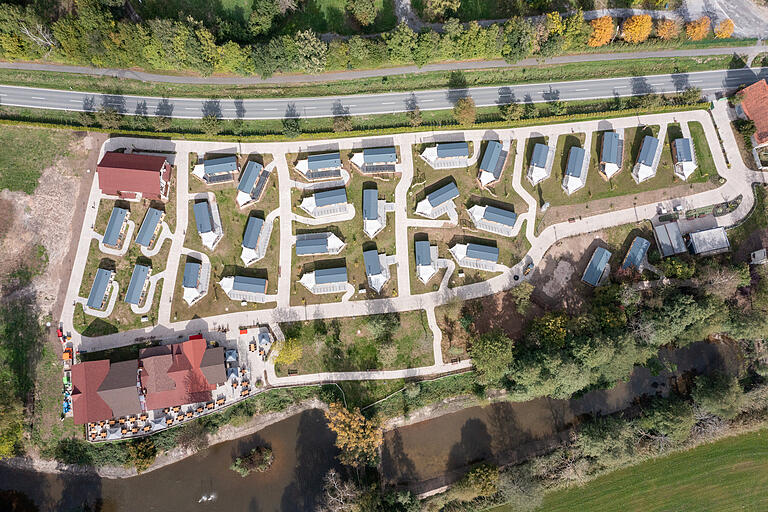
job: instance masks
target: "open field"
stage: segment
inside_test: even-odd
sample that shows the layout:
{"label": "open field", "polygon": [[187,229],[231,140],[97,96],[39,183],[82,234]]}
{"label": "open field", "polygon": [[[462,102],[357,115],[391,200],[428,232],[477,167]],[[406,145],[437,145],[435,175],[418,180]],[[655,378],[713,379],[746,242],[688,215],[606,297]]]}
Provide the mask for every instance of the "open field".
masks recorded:
{"label": "open field", "polygon": [[0,189],[19,190],[31,195],[37,186],[42,171],[47,167],[54,164],[58,158],[67,156],[67,148],[76,138],[74,134],[65,130],[55,130],[16,126],[4,126],[0,132],[0,147],[5,148],[0,154]]}
{"label": "open field", "polygon": [[[663,511],[670,510],[722,511],[727,510],[765,510],[768,506],[768,496],[764,491],[768,478],[768,430],[761,431],[728,438],[607,474],[581,487],[575,487],[554,492],[546,496],[538,510],[551,512],[581,510],[596,512],[623,510]],[[505,512],[513,510],[503,506],[492,509],[496,512]]]}
{"label": "open field", "polygon": [[[393,213],[388,213],[386,227],[372,240],[362,231],[362,192],[364,188],[377,187],[379,198],[394,203],[394,192],[400,177],[373,178],[363,175],[352,168],[349,160],[351,153],[341,152],[342,166],[350,172],[350,180],[346,187],[347,201],[355,207],[355,217],[348,221],[317,226],[307,225],[297,222],[293,224],[294,234],[298,234],[329,231],[335,233],[346,245],[338,255],[296,257],[295,250],[292,257],[291,280],[291,305],[323,303],[338,301],[343,294],[334,294],[314,295],[302,285],[298,281],[303,274],[318,268],[339,266],[346,264],[349,283],[354,284],[356,291],[352,299],[368,299],[397,295],[397,285],[396,266],[389,266],[391,277],[382,290],[381,295],[369,290],[364,293],[359,293],[360,286],[367,283],[363,261],[363,251],[375,247],[380,254],[395,255],[395,222]],[[291,194],[291,200],[294,213],[306,217],[312,217],[299,207],[302,198],[311,193],[293,187]],[[292,178],[297,181],[306,182],[294,168],[295,162],[307,155],[286,154]]]}
{"label": "open field", "polygon": [[302,356],[297,362],[287,365],[279,365],[277,369],[279,375],[290,373],[306,374],[328,371],[357,371],[375,369],[383,370],[409,368],[431,365],[434,361],[432,350],[432,334],[427,324],[426,313],[422,310],[394,314],[344,318],[325,321],[298,322],[281,326],[287,337],[299,340],[302,346]]}

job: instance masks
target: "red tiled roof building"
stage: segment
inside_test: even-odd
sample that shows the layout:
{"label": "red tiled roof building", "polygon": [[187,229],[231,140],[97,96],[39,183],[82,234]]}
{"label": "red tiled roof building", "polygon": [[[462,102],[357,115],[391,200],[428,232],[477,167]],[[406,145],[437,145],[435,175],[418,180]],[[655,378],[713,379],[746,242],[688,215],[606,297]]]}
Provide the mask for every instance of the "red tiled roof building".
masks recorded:
{"label": "red tiled roof building", "polygon": [[768,143],[768,84],[765,80],[761,80],[743,89],[740,93],[742,95],[741,108],[745,115],[755,123],[755,132],[753,136],[753,142],[755,146],[761,146]]}
{"label": "red tiled roof building", "polygon": [[135,359],[111,364],[109,360],[86,361],[72,366],[72,400],[73,418],[75,424],[84,424],[137,413],[141,411],[137,386],[136,375],[138,363]]}
{"label": "red tiled roof building", "polygon": [[144,198],[167,201],[169,192],[171,171],[171,167],[165,157],[130,153],[106,152],[97,166],[99,185],[102,193],[127,199],[137,199]]}
{"label": "red tiled roof building", "polygon": [[146,408],[154,410],[185,404],[209,401],[217,385],[224,383],[226,379],[224,366],[223,347],[206,350],[206,339],[198,338],[177,344],[152,347],[141,350],[139,356],[141,386],[145,392]]}

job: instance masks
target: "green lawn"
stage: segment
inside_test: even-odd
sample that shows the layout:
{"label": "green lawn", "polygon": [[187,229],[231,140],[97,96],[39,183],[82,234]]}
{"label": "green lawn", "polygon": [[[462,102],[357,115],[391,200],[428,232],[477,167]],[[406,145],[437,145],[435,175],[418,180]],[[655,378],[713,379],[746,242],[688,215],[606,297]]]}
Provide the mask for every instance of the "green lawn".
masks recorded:
{"label": "green lawn", "polygon": [[28,194],[32,194],[36,188],[42,171],[56,162],[58,158],[67,155],[69,146],[76,138],[75,134],[67,130],[56,130],[43,128],[8,126],[3,126],[0,130],[0,145],[3,149],[0,153],[0,190],[5,189],[22,191]]}
{"label": "green lawn", "polygon": [[360,26],[356,21],[346,10],[347,0],[307,0],[294,12],[288,14],[276,22],[277,27],[273,31],[277,33],[292,34],[301,30],[311,29],[320,34],[331,32],[342,35],[369,34],[388,31],[396,27],[397,21],[394,11],[394,0],[375,0],[375,4],[378,10],[378,14],[372,25],[365,27]]}
{"label": "green lawn", "polygon": [[688,181],[694,181],[717,180],[719,177],[712,155],[710,147],[702,126],[700,122],[694,121],[688,123],[695,152],[698,165],[697,169]]}
{"label": "green lawn", "polygon": [[[603,476],[581,487],[575,487],[549,494],[537,510],[551,512],[582,510],[593,512],[600,512],[632,510],[648,512],[659,511],[727,511],[732,510],[759,511],[768,509],[768,494],[764,491],[768,483],[768,430],[761,430],[697,447],[688,451],[649,461]],[[502,506],[493,510],[499,512],[511,510]]]}
{"label": "green lawn", "polygon": [[728,230],[728,234],[731,245],[736,248],[748,238],[755,230],[768,228],[768,210],[765,203],[766,191],[764,187],[754,184],[753,188],[755,196],[755,205],[747,218],[739,225]]}
{"label": "green lawn", "polygon": [[303,347],[301,359],[289,365],[278,365],[278,374],[286,375],[289,370],[302,374],[330,371],[356,371],[374,369],[399,369],[433,365],[432,334],[427,324],[426,313],[422,310],[363,317],[340,318],[328,321],[312,321],[283,324],[283,329],[287,337],[299,340]]}

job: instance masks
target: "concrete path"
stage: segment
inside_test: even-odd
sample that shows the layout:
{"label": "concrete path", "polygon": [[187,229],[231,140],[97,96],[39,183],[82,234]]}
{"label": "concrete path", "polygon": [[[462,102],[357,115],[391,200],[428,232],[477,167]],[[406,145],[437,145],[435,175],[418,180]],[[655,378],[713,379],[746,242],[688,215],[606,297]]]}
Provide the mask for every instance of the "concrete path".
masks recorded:
{"label": "concrete path", "polygon": [[145,303],[140,307],[134,304],[131,304],[131,309],[134,314],[141,315],[146,315],[150,310],[152,306],[156,288],[158,281],[165,277],[165,271],[152,275],[149,277],[150,284],[146,296]]}
{"label": "concrete path", "polygon": [[161,231],[156,240],[152,249],[150,250],[143,246],[140,246],[141,253],[146,257],[150,258],[154,256],[159,253],[166,239],[173,240],[173,234],[170,229],[170,228],[164,220],[161,225]]}
{"label": "concrete path", "polygon": [[428,324],[433,334],[433,346],[434,364],[439,367],[443,365],[442,348],[441,344],[442,340],[442,332],[437,323],[435,312],[435,308],[431,307],[426,309]]}
{"label": "concrete path", "polygon": [[308,225],[317,226],[352,220],[355,216],[355,206],[348,202],[346,212],[342,214],[312,218],[293,213],[292,216],[293,221]]}

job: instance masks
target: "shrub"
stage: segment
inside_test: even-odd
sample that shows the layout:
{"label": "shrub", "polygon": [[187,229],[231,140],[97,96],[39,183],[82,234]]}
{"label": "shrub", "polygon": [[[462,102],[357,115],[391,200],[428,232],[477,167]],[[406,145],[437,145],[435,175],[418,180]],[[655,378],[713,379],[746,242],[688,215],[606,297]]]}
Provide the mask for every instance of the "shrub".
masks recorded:
{"label": "shrub", "polygon": [[264,472],[268,470],[274,461],[274,456],[272,450],[266,447],[258,447],[253,449],[247,454],[241,457],[237,457],[230,467],[231,470],[241,475],[241,477],[245,477],[252,472]]}
{"label": "shrub", "polygon": [[715,38],[721,39],[730,38],[734,31],[734,22],[730,19],[725,19],[717,25],[714,31]]}
{"label": "shrub", "polygon": [[467,126],[475,123],[477,115],[475,103],[473,99],[468,97],[464,97],[459,99],[454,107],[453,112],[454,117],[459,124]]}
{"label": "shrub", "polygon": [[674,20],[670,19],[662,19],[657,21],[656,28],[656,34],[660,39],[665,40],[670,40],[675,38],[679,35],[680,31],[680,24]]}
{"label": "shrub", "polygon": [[651,32],[652,26],[652,18],[648,15],[633,15],[624,22],[623,29],[623,39],[632,43],[640,43],[646,41]]}
{"label": "shrub", "polygon": [[686,24],[686,34],[691,41],[698,41],[704,39],[709,33],[711,25],[711,21],[708,16],[704,16],[696,20],[690,22]]}
{"label": "shrub", "polygon": [[347,8],[358,22],[363,26],[369,26],[374,22],[378,12],[375,0],[348,0],[347,4]]}
{"label": "shrub", "polygon": [[601,47],[608,43],[612,38],[614,31],[614,25],[613,18],[609,16],[603,16],[591,21],[590,25],[592,29],[592,33],[587,44],[591,47]]}
{"label": "shrub", "polygon": [[741,386],[735,376],[731,376],[716,372],[710,375],[702,375],[696,378],[695,385],[692,394],[693,401],[704,411],[726,420],[735,418],[740,412],[745,399]]}

